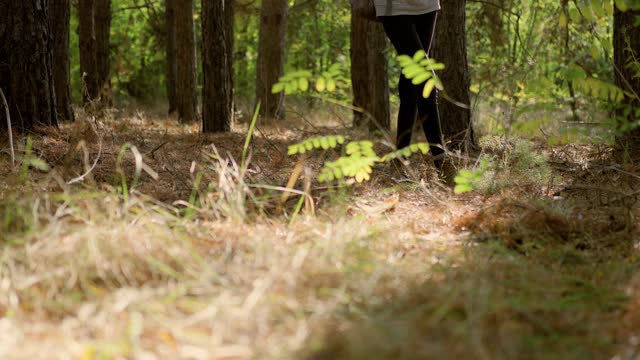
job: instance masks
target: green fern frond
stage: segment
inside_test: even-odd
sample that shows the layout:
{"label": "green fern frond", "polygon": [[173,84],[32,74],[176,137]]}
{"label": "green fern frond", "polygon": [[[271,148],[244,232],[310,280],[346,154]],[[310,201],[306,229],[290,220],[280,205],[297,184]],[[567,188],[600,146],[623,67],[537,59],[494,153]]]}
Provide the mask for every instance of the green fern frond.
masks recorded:
{"label": "green fern frond", "polygon": [[393,152],[389,153],[382,157],[381,162],[387,162],[397,158],[401,158],[402,157],[407,158],[419,152],[426,155],[429,151],[429,147],[428,143],[416,143],[401,149],[399,149]]}
{"label": "green fern frond", "polygon": [[406,78],[411,80],[414,85],[425,83],[423,90],[423,97],[429,97],[434,88],[443,89],[440,79],[435,75],[434,71],[441,70],[445,68],[444,64],[438,62],[432,59],[428,58],[423,50],[419,50],[413,57],[406,55],[400,55],[397,59],[402,69],[402,73]]}
{"label": "green fern frond", "polygon": [[300,91],[304,92],[308,90],[309,86],[309,82],[312,77],[313,76],[311,72],[304,70],[298,70],[285,74],[284,76],[280,77],[278,82],[272,86],[272,93],[279,93],[284,91],[287,95],[299,92]]}
{"label": "green fern frond", "polygon": [[288,155],[302,154],[306,152],[311,150],[318,149],[326,150],[330,148],[335,148],[345,142],[345,136],[340,135],[331,136],[327,136],[315,137],[307,139],[300,143],[291,145],[288,148]]}
{"label": "green fern frond", "polygon": [[583,79],[574,81],[574,85],[583,92],[598,99],[607,100],[611,101],[615,103],[620,103],[624,99],[625,95],[623,90],[614,84],[605,81],[590,77]]}
{"label": "green fern frond", "polygon": [[487,171],[489,167],[489,163],[485,158],[481,162],[479,167],[471,170],[467,169],[461,169],[458,173],[454,180],[456,185],[455,186],[454,191],[456,194],[460,194],[473,191],[475,185],[480,181],[481,181],[484,175]]}
{"label": "green fern frond", "polygon": [[347,178],[351,178],[360,183],[369,180],[374,166],[380,159],[378,156],[371,157],[369,156],[362,156],[358,152],[357,154],[341,157],[334,161],[328,162],[324,165],[318,178],[319,182],[325,182]]}
{"label": "green fern frond", "polygon": [[294,94],[300,92],[305,92],[310,89],[310,85],[313,81],[315,90],[320,93],[327,91],[333,92],[340,88],[341,89],[345,88],[351,83],[346,75],[347,73],[345,65],[337,63],[330,66],[328,70],[324,71],[319,74],[314,76],[310,71],[304,70],[299,70],[288,73],[281,77],[277,83],[272,86],[272,93],[276,93],[285,92],[286,95]]}
{"label": "green fern frond", "polygon": [[373,142],[366,140],[361,141],[353,141],[348,143],[345,147],[346,156],[342,156],[334,161],[325,163],[318,178],[319,182],[325,182],[344,179],[352,179],[360,183],[369,180],[375,163],[380,162],[381,158],[376,154],[373,148]]}

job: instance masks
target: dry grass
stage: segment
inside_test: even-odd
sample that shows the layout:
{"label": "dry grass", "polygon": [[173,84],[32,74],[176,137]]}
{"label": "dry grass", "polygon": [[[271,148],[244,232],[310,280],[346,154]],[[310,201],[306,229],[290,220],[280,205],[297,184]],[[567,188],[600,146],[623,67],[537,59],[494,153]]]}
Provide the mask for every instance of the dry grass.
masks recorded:
{"label": "dry grass", "polygon": [[[0,260],[0,359],[275,359],[298,358],[324,359],[525,358],[595,358],[632,353],[638,306],[631,279],[638,264],[634,206],[594,207],[588,197],[564,196],[559,200],[534,200],[528,195],[553,192],[511,189],[491,196],[467,195],[454,197],[431,183],[432,171],[424,159],[413,160],[419,182],[398,181],[390,168],[380,167],[371,183],[345,191],[328,192],[321,184],[311,183],[316,215],[308,208],[293,218],[298,195],[280,205],[280,192],[263,186],[285,186],[296,160],[286,156],[286,145],[314,134],[345,133],[346,129],[302,127],[300,123],[259,125],[248,169],[239,168],[245,125],[226,135],[199,135],[196,127],[178,126],[169,119],[114,112],[104,120],[65,125],[61,130],[41,132],[35,139],[34,154],[53,167],[48,171],[12,169],[8,158],[1,157],[0,205],[2,225]],[[159,174],[156,181],[137,164],[130,150],[118,161],[124,143],[135,145],[145,165]],[[611,232],[611,213],[620,210],[625,225]],[[322,155],[309,159],[307,176],[321,165]],[[129,190],[125,195],[117,168],[123,168]],[[577,163],[576,156],[565,156],[563,161]]]}

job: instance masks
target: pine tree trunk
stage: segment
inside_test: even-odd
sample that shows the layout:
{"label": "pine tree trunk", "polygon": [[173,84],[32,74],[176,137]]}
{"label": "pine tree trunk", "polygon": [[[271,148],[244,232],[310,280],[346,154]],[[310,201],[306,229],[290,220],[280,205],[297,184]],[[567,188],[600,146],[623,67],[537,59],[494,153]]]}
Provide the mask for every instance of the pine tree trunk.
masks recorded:
{"label": "pine tree trunk", "polygon": [[177,74],[176,42],[175,4],[176,0],[165,0],[166,53],[166,84],[169,107],[168,113],[171,114],[176,111],[176,72]]}
{"label": "pine tree trunk", "polygon": [[[470,84],[470,75],[467,60],[465,0],[451,0],[442,2],[442,8],[437,20],[435,42],[432,57],[446,65],[446,69],[440,74],[446,93],[440,96],[439,107],[443,135],[445,141],[450,142],[448,146],[457,149],[473,145],[473,130],[471,125],[470,100],[469,88]],[[464,104],[465,108],[448,101],[445,96]]]}
{"label": "pine tree trunk", "polygon": [[203,72],[204,77],[203,92],[203,132],[227,132],[231,130],[233,111],[233,25],[234,13],[232,0],[203,0],[202,9]]}
{"label": "pine tree trunk", "polygon": [[271,91],[274,84],[278,82],[279,78],[283,75],[285,54],[285,38],[287,23],[288,4],[287,0],[263,0],[261,8],[260,19],[260,33],[259,37],[257,71],[256,90],[256,97],[261,103],[261,114],[268,118],[278,118],[280,119],[285,117],[284,106],[284,96],[282,92],[275,94]]}
{"label": "pine tree trunk", "polygon": [[[52,126],[57,126],[57,115],[52,63],[52,47],[48,21],[48,13],[49,5],[47,0],[0,0],[0,59],[0,87],[8,102],[11,120],[15,129],[30,130],[37,124]],[[5,105],[0,99],[0,127],[6,129]]]}
{"label": "pine tree trunk", "polygon": [[98,100],[100,95],[99,77],[97,59],[97,45],[95,27],[95,0],[79,0],[78,5],[79,31],[80,61],[80,72],[82,77],[83,95],[83,104],[86,106]]}
{"label": "pine tree trunk", "polygon": [[110,70],[110,35],[112,15],[111,12],[111,0],[95,0],[95,7],[94,14],[96,41],[96,56],[98,76],[98,84],[100,91],[101,103],[112,105]]}
{"label": "pine tree trunk", "polygon": [[58,117],[61,121],[74,121],[74,114],[72,108],[72,104],[70,80],[70,0],[49,0],[49,26],[51,34],[52,46],[52,66],[53,70],[56,101]]}
{"label": "pine tree trunk", "polygon": [[354,126],[366,126],[370,131],[391,129],[389,102],[389,85],[387,59],[385,54],[386,38],[382,24],[357,16],[352,16],[351,23],[351,74],[353,93],[353,105],[363,110],[354,110]]}
{"label": "pine tree trunk", "polygon": [[[639,119],[634,110],[640,109],[640,77],[636,76],[635,72],[640,56],[640,26],[634,26],[635,19],[640,16],[640,10],[630,10],[623,12],[616,8],[614,14],[614,34],[613,38],[614,52],[615,84],[625,91],[633,95],[625,97],[625,99],[620,110],[617,115],[620,117],[624,116],[624,108],[632,107],[633,111],[628,116],[627,121],[633,121]],[[640,128],[636,128],[620,137],[617,141],[636,159],[640,156]],[[628,65],[635,61],[636,63],[635,67]]]}
{"label": "pine tree trunk", "polygon": [[195,42],[194,5],[193,0],[176,0],[175,7],[176,31],[177,68],[176,79],[176,105],[180,122],[188,123],[192,122],[197,119],[197,90],[196,67],[196,49]]}

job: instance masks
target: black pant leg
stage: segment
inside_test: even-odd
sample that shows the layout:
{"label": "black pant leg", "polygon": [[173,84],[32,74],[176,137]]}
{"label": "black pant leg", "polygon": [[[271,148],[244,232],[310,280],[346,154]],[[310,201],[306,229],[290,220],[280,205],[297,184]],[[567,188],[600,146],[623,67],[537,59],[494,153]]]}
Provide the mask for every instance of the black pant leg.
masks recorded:
{"label": "black pant leg", "polygon": [[[437,155],[444,151],[438,146],[442,144],[439,116],[437,108],[437,94],[435,90],[428,99],[422,97],[422,85],[413,85],[411,81],[400,74],[399,87],[400,105],[398,119],[396,145],[398,149],[410,145],[413,129],[417,115],[422,123],[428,142],[436,146],[432,147],[432,154]],[[433,12],[428,14],[418,15],[407,15],[382,17],[383,25],[386,33],[399,55],[407,55],[412,56],[419,50],[429,51],[431,46],[437,13]]]}
{"label": "black pant leg", "polygon": [[[438,90],[434,89],[428,98],[423,98],[421,91],[418,101],[418,119],[422,126],[427,140],[432,145],[431,150],[432,154],[436,156],[444,153],[440,121],[441,121],[438,109]],[[415,21],[417,33],[421,41],[428,56],[430,57],[430,51],[434,45],[435,29],[437,18],[437,12],[428,13],[420,16]]]}
{"label": "black pant leg", "polygon": [[[416,119],[418,107],[418,94],[416,86],[412,84],[410,80],[400,75],[398,86],[400,100],[397,127],[396,147],[399,149],[410,145],[413,129]],[[421,49],[422,45],[418,36],[415,26],[411,20],[411,16],[387,16],[382,18],[382,22],[386,33],[391,42],[399,55],[407,55],[411,56]]]}

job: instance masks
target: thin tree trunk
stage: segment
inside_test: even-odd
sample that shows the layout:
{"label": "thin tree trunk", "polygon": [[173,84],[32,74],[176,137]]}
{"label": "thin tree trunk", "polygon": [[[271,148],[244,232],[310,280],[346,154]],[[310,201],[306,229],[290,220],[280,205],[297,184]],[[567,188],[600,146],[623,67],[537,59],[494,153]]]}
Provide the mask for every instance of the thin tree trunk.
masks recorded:
{"label": "thin tree trunk", "polygon": [[[449,146],[453,148],[461,148],[473,144],[474,138],[471,124],[470,101],[469,89],[470,85],[470,75],[467,60],[465,0],[449,0],[442,3],[442,10],[437,19],[435,42],[433,52],[433,58],[445,64],[446,68],[440,75],[445,88],[445,95],[440,97],[439,108],[443,135],[445,141],[450,142]],[[447,97],[464,104],[465,108],[448,101]]]}
{"label": "thin tree trunk", "polygon": [[166,42],[166,84],[169,107],[168,113],[171,114],[177,110],[176,105],[176,75],[177,71],[176,44],[175,0],[165,0]]}
{"label": "thin tree trunk", "polygon": [[[39,124],[51,126],[57,126],[57,115],[52,63],[52,47],[48,21],[48,0],[0,0],[0,58],[0,87],[8,102],[11,120],[14,128],[26,130],[32,129],[34,125]],[[4,104],[2,104],[0,114],[0,127],[6,129],[6,119]]]}
{"label": "thin tree trunk", "polygon": [[110,67],[110,35],[112,15],[111,12],[111,0],[95,0],[94,16],[96,40],[96,57],[98,76],[98,85],[100,90],[101,100],[103,104],[111,105],[112,101],[111,90]]}
{"label": "thin tree trunk", "polygon": [[203,92],[203,132],[227,132],[231,130],[233,111],[233,25],[234,13],[232,0],[203,0],[202,7],[202,32],[203,54],[203,73],[204,77]]}
{"label": "thin tree trunk", "polygon": [[97,59],[97,47],[95,27],[95,0],[79,0],[78,5],[79,29],[80,63],[80,70],[82,78],[83,94],[83,103],[85,106],[98,100],[100,95],[99,77]]}
{"label": "thin tree trunk", "polygon": [[[614,34],[613,38],[614,52],[614,59],[615,81],[616,85],[631,95],[626,97],[617,115],[621,118],[620,121],[633,121],[639,119],[635,113],[640,107],[640,79],[635,72],[640,56],[640,26],[634,26],[635,21],[640,15],[640,10],[630,10],[623,12],[616,7],[614,14]],[[630,155],[637,159],[640,155],[640,128],[636,128],[621,136],[618,140],[620,144],[624,146]],[[625,107],[633,110],[628,114],[626,119],[623,119]],[[629,65],[635,63],[635,67]]]}
{"label": "thin tree trunk", "polygon": [[370,131],[381,130],[390,130],[389,88],[387,58],[385,54],[386,38],[383,27],[380,23],[370,21],[358,16],[352,16],[351,23],[351,74],[353,93],[353,105],[361,110],[354,110],[354,126],[366,126]]}
{"label": "thin tree trunk", "polygon": [[52,47],[52,62],[57,110],[59,119],[63,121],[74,121],[74,114],[72,108],[72,103],[70,81],[70,4],[70,0],[49,0],[49,25],[51,33]]}
{"label": "thin tree trunk", "polygon": [[193,0],[176,0],[175,12],[176,24],[177,61],[176,92],[176,104],[180,122],[188,123],[197,120],[197,90],[196,67],[195,28],[193,12],[194,6]]}
{"label": "thin tree trunk", "polygon": [[260,33],[259,37],[257,71],[256,88],[256,97],[261,103],[261,114],[268,118],[284,118],[284,96],[282,92],[275,94],[271,91],[274,84],[278,82],[279,78],[283,75],[285,54],[285,38],[287,22],[288,4],[287,0],[263,0],[261,8],[260,21]]}

